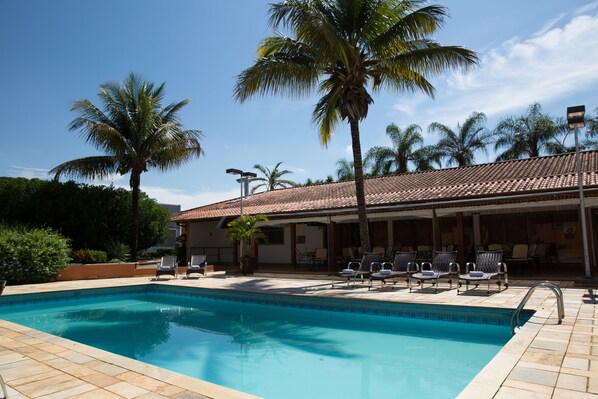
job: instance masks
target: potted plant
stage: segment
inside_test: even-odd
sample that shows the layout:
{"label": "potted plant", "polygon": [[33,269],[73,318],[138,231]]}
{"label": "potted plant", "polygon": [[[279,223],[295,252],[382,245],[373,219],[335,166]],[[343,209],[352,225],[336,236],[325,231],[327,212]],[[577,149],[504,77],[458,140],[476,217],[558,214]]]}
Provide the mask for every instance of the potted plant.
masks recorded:
{"label": "potted plant", "polygon": [[265,235],[259,228],[255,226],[258,221],[268,221],[267,216],[262,214],[255,215],[243,215],[229,223],[227,233],[232,242],[240,242],[240,250],[239,255],[241,272],[244,274],[252,274],[255,267],[256,259],[256,244],[258,239],[266,239]]}

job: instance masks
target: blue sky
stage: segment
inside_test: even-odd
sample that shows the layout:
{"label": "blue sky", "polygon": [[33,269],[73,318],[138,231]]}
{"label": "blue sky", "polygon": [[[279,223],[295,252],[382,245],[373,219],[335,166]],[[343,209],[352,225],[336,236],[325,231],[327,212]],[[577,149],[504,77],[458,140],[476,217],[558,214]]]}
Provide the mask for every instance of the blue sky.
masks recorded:
{"label": "blue sky", "polygon": [[[271,33],[267,24],[268,0],[127,0],[53,0],[0,0],[0,176],[47,178],[47,171],[61,162],[98,153],[66,128],[75,115],[68,110],[72,101],[85,97],[97,104],[98,85],[108,81],[121,81],[131,70],[156,83],[166,82],[166,102],[193,99],[181,114],[186,128],[203,130],[205,157],[166,173],[153,171],[142,174],[142,189],[160,202],[181,204],[184,209],[238,196],[240,189],[233,176],[224,174],[227,167],[249,170],[257,163],[270,167],[283,160],[282,167],[292,170],[291,180],[323,179],[335,173],[335,163],[342,158],[351,159],[349,128],[345,125],[336,130],[327,148],[320,146],[316,128],[311,123],[311,113],[317,98],[257,97],[239,105],[232,96],[236,76],[253,62],[258,42]],[[402,127],[416,122],[425,130],[432,121],[454,126],[473,111],[486,112],[490,129],[505,115],[521,115],[532,102],[540,102],[544,110],[555,116],[564,116],[567,106],[585,104],[588,112],[594,113],[598,100],[598,1],[578,0],[504,0],[498,1],[438,0],[452,15],[436,39],[445,45],[461,45],[477,52],[481,60],[480,68],[466,75],[449,73],[434,81],[437,91],[435,100],[418,94],[382,93],[373,97],[375,102],[361,128],[363,152],[375,145],[390,145],[384,130],[392,121]],[[105,183],[128,187],[128,177],[116,176]],[[476,162],[494,161],[494,153],[477,156]],[[436,143],[437,138],[426,133],[426,143]]]}

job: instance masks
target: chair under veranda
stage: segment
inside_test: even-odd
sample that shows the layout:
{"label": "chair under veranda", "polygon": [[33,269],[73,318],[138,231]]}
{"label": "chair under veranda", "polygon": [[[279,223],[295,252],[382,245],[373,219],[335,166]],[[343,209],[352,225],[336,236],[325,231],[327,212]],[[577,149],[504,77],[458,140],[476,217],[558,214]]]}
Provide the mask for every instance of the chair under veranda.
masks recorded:
{"label": "chair under veranda", "polygon": [[387,280],[392,280],[392,290],[394,291],[396,284],[397,278],[404,277],[408,285],[410,276],[418,271],[418,266],[416,262],[417,251],[412,251],[410,252],[396,252],[392,262],[383,262],[381,270],[370,274],[370,283],[368,289],[369,291],[372,287],[373,281],[378,280],[381,282],[381,287],[385,285]]}
{"label": "chair under veranda", "polygon": [[430,282],[436,289],[436,293],[438,293],[440,279],[447,279],[452,290],[452,279],[454,275],[459,273],[459,266],[457,262],[457,251],[446,252],[436,251],[433,260],[430,262],[423,262],[421,265],[421,270],[410,277],[409,282],[409,289],[412,293],[413,281],[416,280],[422,289],[425,282]]}
{"label": "chair under veranda", "polygon": [[529,248],[527,244],[517,244],[513,246],[512,253],[510,258],[505,259],[505,261],[513,271],[521,274],[528,271],[529,265],[532,258],[529,255]]}
{"label": "chair under veranda", "polygon": [[[353,282],[353,289],[357,280],[364,281],[364,278],[368,277],[372,272],[381,269],[381,263],[383,259],[383,254],[377,253],[370,253],[366,252],[360,261],[349,261],[346,268],[335,274],[334,279],[339,278],[346,281],[348,287],[351,281]],[[331,288],[334,288],[335,283],[339,283],[333,279]]]}
{"label": "chair under veranda", "polygon": [[177,256],[163,256],[160,262],[157,266],[156,271],[156,278],[162,275],[172,275],[176,280],[177,274]]}
{"label": "chair under veranda", "polygon": [[314,259],[313,257],[312,267],[314,270],[321,271],[325,270],[325,268],[328,262],[328,252],[327,248],[318,248],[315,250]]}
{"label": "chair under veranda", "polygon": [[207,264],[206,255],[192,255],[186,271],[186,279],[192,274],[200,274],[205,277],[206,273],[206,268]]}
{"label": "chair under veranda", "polygon": [[468,292],[470,284],[476,287],[483,283],[487,283],[487,294],[490,294],[491,281],[495,279],[500,292],[503,276],[505,289],[508,288],[508,277],[506,264],[502,261],[503,251],[499,251],[478,251],[476,255],[476,261],[466,263],[465,268],[465,274],[460,274],[458,279],[457,296],[460,292],[459,288],[465,283],[465,291]]}

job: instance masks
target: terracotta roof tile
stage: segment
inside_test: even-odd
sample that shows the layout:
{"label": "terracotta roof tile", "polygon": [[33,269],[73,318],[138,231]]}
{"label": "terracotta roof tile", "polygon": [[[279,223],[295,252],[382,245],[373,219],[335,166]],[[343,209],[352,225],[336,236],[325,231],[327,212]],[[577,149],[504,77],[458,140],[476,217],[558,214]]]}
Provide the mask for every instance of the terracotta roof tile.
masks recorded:
{"label": "terracotta roof tile", "polygon": [[[512,195],[543,191],[554,191],[577,188],[577,181],[574,152],[559,155],[500,162],[423,172],[389,176],[366,179],[365,184],[366,203],[370,206],[379,205],[407,204],[440,200],[479,198],[490,198],[497,195]],[[355,189],[353,181],[282,189],[255,194],[243,200],[244,212],[250,214],[264,213],[270,215],[282,215],[286,213],[346,209],[356,207]],[[224,201],[184,211],[174,217],[174,221],[210,219],[238,215],[239,209],[239,198]],[[586,187],[598,185],[598,151],[582,152],[582,167],[584,171],[584,183]]]}

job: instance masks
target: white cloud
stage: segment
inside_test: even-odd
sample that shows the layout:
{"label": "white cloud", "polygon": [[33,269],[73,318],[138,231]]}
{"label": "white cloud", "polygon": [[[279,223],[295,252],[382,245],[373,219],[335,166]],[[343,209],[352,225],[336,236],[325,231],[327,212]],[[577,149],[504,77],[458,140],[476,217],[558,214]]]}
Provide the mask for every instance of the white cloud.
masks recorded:
{"label": "white cloud", "polygon": [[49,169],[37,168],[27,167],[15,165],[11,165],[9,168],[8,173],[10,177],[20,177],[30,179],[35,178],[45,180],[49,180],[50,176],[48,175]]}
{"label": "white cloud", "polygon": [[141,190],[145,192],[149,197],[155,199],[160,203],[181,205],[181,209],[184,210],[193,208],[237,197],[239,196],[239,188],[237,187],[228,191],[219,192],[217,191],[204,191],[189,193],[179,189],[175,189],[156,186],[148,186],[142,185]]}
{"label": "white cloud", "polygon": [[[597,87],[598,78],[598,15],[579,15],[574,17],[561,27],[554,26],[563,17],[558,17],[550,21],[540,30],[527,39],[513,38],[494,48],[480,55],[481,60],[480,68],[466,75],[454,73],[443,83],[436,84],[438,90],[435,101],[426,100],[426,96],[418,95],[394,105],[393,110],[410,115],[410,120],[423,126],[433,121],[453,125],[462,120],[473,111],[485,112],[489,116],[502,115],[516,109],[520,109],[534,102],[549,102],[577,91],[582,87]],[[592,8],[598,8],[598,1],[591,4]]]}
{"label": "white cloud", "polygon": [[353,149],[352,144],[350,144],[346,146],[344,150],[345,154],[346,154],[352,158],[349,159],[353,159]]}

